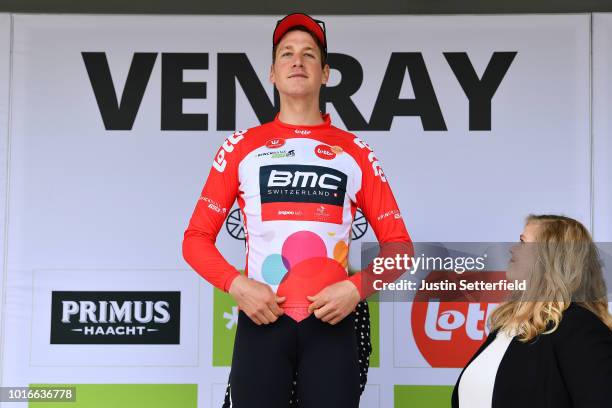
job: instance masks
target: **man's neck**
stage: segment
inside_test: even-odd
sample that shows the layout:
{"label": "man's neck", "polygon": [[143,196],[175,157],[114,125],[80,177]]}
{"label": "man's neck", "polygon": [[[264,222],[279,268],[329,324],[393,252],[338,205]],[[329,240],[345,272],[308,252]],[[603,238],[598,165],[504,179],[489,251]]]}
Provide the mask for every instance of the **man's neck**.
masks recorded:
{"label": "man's neck", "polygon": [[281,106],[279,114],[279,121],[292,125],[298,125],[311,126],[323,123],[323,120],[319,108],[319,96],[317,93],[316,97],[308,98],[301,96],[298,98],[293,98],[289,96],[281,97]]}

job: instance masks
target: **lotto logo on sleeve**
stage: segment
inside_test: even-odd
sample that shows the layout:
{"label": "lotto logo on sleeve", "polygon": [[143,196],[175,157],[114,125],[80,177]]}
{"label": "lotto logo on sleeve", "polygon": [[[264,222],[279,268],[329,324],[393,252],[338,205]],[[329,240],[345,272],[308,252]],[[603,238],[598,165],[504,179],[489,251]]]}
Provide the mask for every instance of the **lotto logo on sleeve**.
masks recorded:
{"label": "lotto logo on sleeve", "polygon": [[244,139],[244,135],[248,130],[241,130],[234,133],[227,138],[217,152],[217,153],[213,162],[213,166],[218,172],[222,173],[225,169],[227,165],[226,154],[229,154],[233,152],[237,143]]}
{"label": "lotto logo on sleeve", "polygon": [[382,182],[386,182],[387,180],[382,169],[380,162],[376,158],[374,153],[371,147],[366,143],[357,137],[353,139],[354,143],[362,149],[366,149],[369,153],[368,155],[368,159],[372,166],[373,171],[376,176],[379,176]]}
{"label": "lotto logo on sleeve", "polygon": [[[457,302],[442,302],[438,299],[432,297],[425,291],[419,291],[412,306],[411,319],[412,330],[415,342],[424,359],[433,367],[460,368],[465,366],[473,354],[485,340],[488,334],[486,323],[489,316],[498,304],[485,302],[469,302],[465,301]],[[437,272],[433,271],[425,280],[429,281],[435,280]],[[499,272],[490,272],[497,277]]]}
{"label": "lotto logo on sleeve", "polygon": [[259,179],[263,221],[280,220],[308,220],[341,224],[347,183],[347,175],[338,170],[322,166],[300,165],[270,165],[260,167]]}

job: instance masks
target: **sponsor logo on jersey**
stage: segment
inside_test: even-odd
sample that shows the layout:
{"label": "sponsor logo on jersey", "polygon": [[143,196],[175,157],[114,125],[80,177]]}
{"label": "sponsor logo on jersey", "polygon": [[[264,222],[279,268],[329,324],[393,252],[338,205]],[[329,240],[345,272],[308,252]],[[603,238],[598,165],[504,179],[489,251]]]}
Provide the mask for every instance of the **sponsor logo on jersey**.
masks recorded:
{"label": "sponsor logo on jersey", "polygon": [[227,208],[223,207],[217,202],[205,196],[202,196],[198,199],[207,203],[207,208],[208,208],[218,213],[220,213],[224,214],[227,212]]}
{"label": "sponsor logo on jersey", "polygon": [[380,162],[376,158],[374,153],[370,146],[359,138],[355,137],[353,140],[356,145],[362,149],[366,149],[369,151],[368,158],[369,162],[373,165],[372,166],[375,176],[381,177],[381,181],[385,182],[387,181],[383,171]]}
{"label": "sponsor logo on jersey", "polygon": [[285,139],[281,138],[273,138],[275,139],[271,139],[266,142],[266,146],[267,148],[274,149],[282,147],[285,143]]}
{"label": "sponsor logo on jersey", "polygon": [[298,210],[278,210],[277,213],[279,215],[284,216],[291,215],[300,216],[304,213],[302,211]]}
{"label": "sponsor logo on jersey", "polygon": [[[275,165],[261,166],[259,176],[263,221],[283,219],[309,220],[336,223],[341,224],[347,181],[347,175],[336,169],[322,166],[302,165],[288,165]],[[281,215],[280,211],[284,211]]]}
{"label": "sponsor logo on jersey", "polygon": [[323,221],[327,221],[331,216],[327,210],[325,206],[319,206],[315,211],[315,215],[319,220]]}
{"label": "sponsor logo on jersey", "polygon": [[179,344],[180,328],[180,292],[155,291],[151,292],[129,291],[100,292],[96,291],[53,291],[51,313],[51,344]]}
{"label": "sponsor logo on jersey", "polygon": [[400,211],[398,209],[394,209],[394,210],[387,211],[377,216],[377,220],[379,221],[391,216],[395,219],[400,219],[401,217]]}
{"label": "sponsor logo on jersey", "polygon": [[[317,195],[329,195],[340,187],[338,184],[342,182],[342,178],[329,172],[306,171],[294,170],[285,170],[271,169],[270,173],[267,179],[266,187],[288,187],[297,190],[307,188],[311,188],[316,189]],[[316,166],[307,166],[311,168]]]}
{"label": "sponsor logo on jersey", "polygon": [[331,160],[335,158],[337,154],[333,152],[331,147],[327,145],[321,144],[316,146],[314,150],[316,155],[320,158],[321,158],[325,160]]}
{"label": "sponsor logo on jersey", "polygon": [[295,128],[294,133],[303,135],[307,135],[311,133],[311,131],[310,130],[300,129],[296,129]]}
{"label": "sponsor logo on jersey", "polygon": [[[440,301],[440,290],[435,298],[424,290],[419,290],[412,305],[411,322],[413,334],[416,345],[427,362],[433,367],[464,367],[475,352],[485,340],[488,333],[486,321],[498,303],[485,302],[451,301]],[[441,272],[433,271],[425,279],[429,282],[435,282],[449,275]],[[488,272],[484,275],[493,280],[504,278],[505,272]]]}
{"label": "sponsor logo on jersey", "polygon": [[241,130],[234,133],[227,138],[217,152],[217,153],[213,162],[213,168],[220,172],[224,172],[227,162],[225,156],[233,151],[236,144],[244,138],[244,134],[248,131],[246,130]]}
{"label": "sponsor logo on jersey", "polygon": [[339,146],[336,145],[331,147],[332,152],[334,152],[336,154],[340,154],[344,152],[343,148]]}
{"label": "sponsor logo on jersey", "polygon": [[290,150],[270,151],[257,154],[257,158],[265,157],[266,158],[278,158],[295,157],[295,150]]}

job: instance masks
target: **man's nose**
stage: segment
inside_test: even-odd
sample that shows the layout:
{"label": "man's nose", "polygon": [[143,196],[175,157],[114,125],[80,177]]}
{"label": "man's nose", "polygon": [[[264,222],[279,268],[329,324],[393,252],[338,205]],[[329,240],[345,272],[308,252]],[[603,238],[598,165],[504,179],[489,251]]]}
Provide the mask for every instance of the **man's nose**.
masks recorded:
{"label": "man's nose", "polygon": [[303,66],[303,57],[300,55],[296,53],[294,57],[293,64],[294,68],[296,66]]}

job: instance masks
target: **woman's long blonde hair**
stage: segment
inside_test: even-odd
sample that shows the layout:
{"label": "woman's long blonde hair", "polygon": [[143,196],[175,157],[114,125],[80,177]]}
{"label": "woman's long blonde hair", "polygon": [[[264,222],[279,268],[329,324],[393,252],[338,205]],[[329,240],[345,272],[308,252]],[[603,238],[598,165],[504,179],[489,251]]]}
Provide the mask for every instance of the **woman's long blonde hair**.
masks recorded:
{"label": "woman's long blonde hair", "polygon": [[503,303],[491,314],[489,323],[491,330],[499,329],[516,336],[521,341],[526,342],[541,334],[547,334],[556,330],[561,320],[563,313],[573,301],[591,311],[612,330],[612,316],[608,310],[607,292],[598,251],[587,229],[579,222],[571,218],[554,215],[528,215],[526,224],[534,223],[538,225],[536,236],[537,256],[534,270],[529,279],[528,289],[517,298]]}

